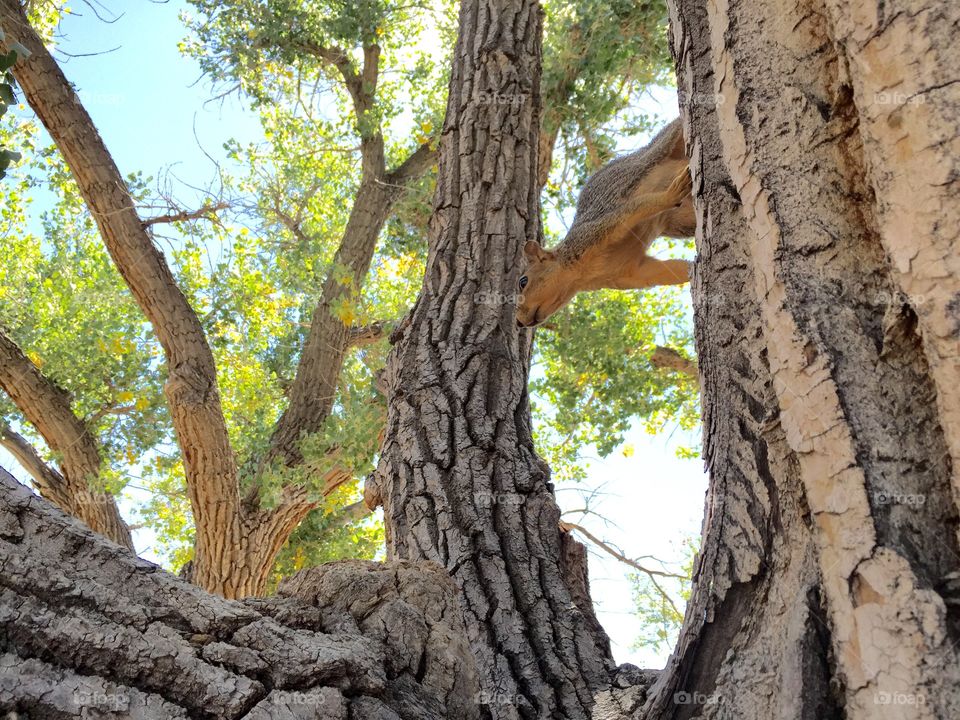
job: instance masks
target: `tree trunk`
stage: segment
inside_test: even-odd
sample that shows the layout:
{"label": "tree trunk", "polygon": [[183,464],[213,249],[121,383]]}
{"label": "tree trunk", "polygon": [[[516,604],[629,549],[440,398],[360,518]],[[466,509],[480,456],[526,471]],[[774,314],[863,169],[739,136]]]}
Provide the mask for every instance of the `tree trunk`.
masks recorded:
{"label": "tree trunk", "polygon": [[672,34],[696,194],[698,262],[692,287],[702,389],[705,458],[711,473],[702,550],[678,648],[641,715],[646,718],[960,718],[956,579],[957,553],[958,340],[960,297],[958,162],[960,155],[960,63],[949,31],[960,22],[957,4],[811,0],[776,5],[749,0],[671,2]]}
{"label": "tree trunk", "polygon": [[[541,10],[533,0],[467,0],[462,3],[446,117],[441,139],[438,184],[429,233],[429,254],[422,293],[410,315],[394,335],[396,345],[385,372],[389,401],[386,436],[378,469],[365,490],[370,504],[384,504],[389,558],[436,561],[445,567],[461,589],[468,631],[483,685],[480,701],[493,718],[588,718],[594,689],[608,685],[609,649],[604,631],[579,609],[565,579],[557,508],[547,468],[533,451],[527,393],[528,336],[517,333],[514,298],[523,243],[540,237],[538,166]],[[582,595],[581,568],[575,568],[570,584]]]}
{"label": "tree trunk", "polygon": [[164,720],[172,718],[374,720],[477,720],[477,674],[467,643],[454,585],[441,567],[431,564],[345,561],[302,572],[281,585],[279,597],[238,603],[213,596],[108,543],[30,492],[0,468],[0,712],[6,717],[36,720],[101,717]]}

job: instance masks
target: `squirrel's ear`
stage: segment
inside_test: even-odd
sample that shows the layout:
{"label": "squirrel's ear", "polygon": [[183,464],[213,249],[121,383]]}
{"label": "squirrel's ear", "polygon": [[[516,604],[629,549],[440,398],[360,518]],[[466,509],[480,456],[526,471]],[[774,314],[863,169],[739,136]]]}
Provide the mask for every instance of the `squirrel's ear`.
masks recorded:
{"label": "squirrel's ear", "polygon": [[543,261],[552,257],[552,253],[543,249],[543,247],[537,242],[532,240],[526,242],[523,249],[525,255],[528,260],[536,260]]}

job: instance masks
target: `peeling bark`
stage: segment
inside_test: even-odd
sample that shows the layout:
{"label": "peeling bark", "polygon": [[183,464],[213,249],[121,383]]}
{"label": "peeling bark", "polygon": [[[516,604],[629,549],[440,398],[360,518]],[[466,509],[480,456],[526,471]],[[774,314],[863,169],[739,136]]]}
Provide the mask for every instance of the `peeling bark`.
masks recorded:
{"label": "peeling bark", "polygon": [[[958,152],[958,60],[943,29],[958,24],[957,7],[931,2],[880,4],[804,0],[777,6],[746,0],[671,2],[672,35],[696,195],[698,262],[692,287],[703,404],[705,458],[711,474],[701,554],[678,648],[640,716],[646,718],[942,718],[960,715],[954,581],[958,571],[956,483],[956,366],[944,386],[956,349],[956,329],[951,341],[948,304],[958,275],[956,167]],[[906,102],[890,102],[880,93],[902,90]],[[928,91],[931,103],[911,102]]]}

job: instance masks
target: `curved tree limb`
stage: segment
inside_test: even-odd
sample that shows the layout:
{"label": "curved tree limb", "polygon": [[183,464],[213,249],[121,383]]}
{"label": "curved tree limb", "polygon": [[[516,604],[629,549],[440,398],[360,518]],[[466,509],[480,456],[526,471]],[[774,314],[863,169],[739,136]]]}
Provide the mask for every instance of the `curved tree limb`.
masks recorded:
{"label": "curved tree limb", "polygon": [[[24,45],[31,53],[29,59],[19,61],[12,70],[25,96],[62,153],[97,224],[107,250],[155,332],[165,354],[169,376],[165,388],[174,428],[182,451],[197,531],[196,551],[199,569],[212,564],[205,561],[206,554],[220,555],[240,532],[237,470],[220,403],[214,359],[197,316],[176,283],[169,266],[148,235],[122,177],[79,97],[25,16],[18,0],[0,0],[0,17],[9,38]],[[198,580],[209,588],[217,585],[205,583],[206,577]]]}
{"label": "curved tree limb", "polygon": [[61,456],[62,475],[46,465],[32,446],[18,434],[6,428],[2,432],[2,443],[33,477],[41,494],[62,509],[80,519],[93,529],[121,545],[132,549],[133,545],[129,530],[122,518],[112,495],[92,489],[90,482],[99,477],[101,464],[98,442],[81,419],[74,414],[69,395],[47,378],[0,327],[0,386],[27,419],[37,430],[50,448]]}

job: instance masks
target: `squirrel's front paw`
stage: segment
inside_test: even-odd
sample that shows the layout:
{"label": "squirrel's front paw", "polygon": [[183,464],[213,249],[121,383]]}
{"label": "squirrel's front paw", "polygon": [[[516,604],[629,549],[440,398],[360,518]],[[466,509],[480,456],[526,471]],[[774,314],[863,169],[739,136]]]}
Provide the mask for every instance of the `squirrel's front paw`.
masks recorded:
{"label": "squirrel's front paw", "polygon": [[676,205],[680,205],[684,199],[691,194],[692,188],[692,180],[687,168],[683,168],[681,172],[673,180],[667,190],[670,197],[673,198]]}

